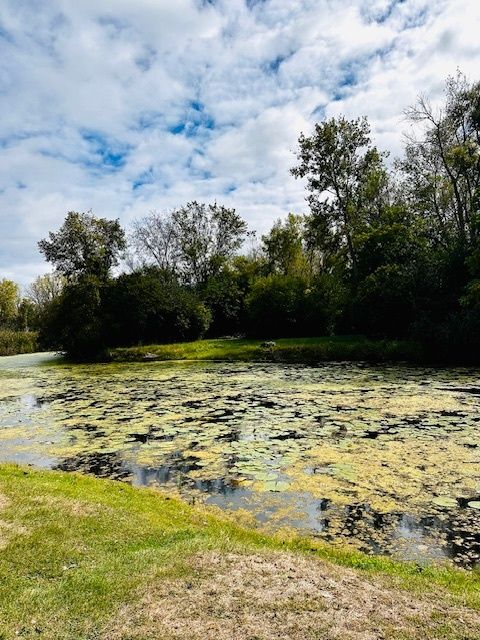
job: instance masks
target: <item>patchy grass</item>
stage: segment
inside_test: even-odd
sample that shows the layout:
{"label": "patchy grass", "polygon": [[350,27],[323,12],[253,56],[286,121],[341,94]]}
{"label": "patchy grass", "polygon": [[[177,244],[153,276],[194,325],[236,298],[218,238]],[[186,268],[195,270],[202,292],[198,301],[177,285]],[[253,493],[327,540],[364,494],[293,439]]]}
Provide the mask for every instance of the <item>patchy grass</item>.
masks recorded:
{"label": "patchy grass", "polygon": [[275,346],[264,346],[264,340],[224,339],[201,340],[192,342],[119,348],[111,350],[110,356],[113,361],[173,360],[208,360],[301,363],[314,363],[324,361],[416,361],[421,360],[421,348],[415,343],[407,341],[385,340],[371,340],[361,336],[339,336],[335,337],[305,338],[287,338],[275,340]]}
{"label": "patchy grass", "polygon": [[193,507],[159,492],[75,474],[44,472],[7,465],[0,467],[0,535],[4,536],[0,553],[0,638],[35,638],[71,640],[221,639],[371,639],[428,639],[473,640],[480,637],[480,574],[445,567],[421,567],[330,547],[309,539],[272,537],[239,526],[231,519],[200,507]]}
{"label": "patchy grass", "polygon": [[37,332],[26,332],[7,330],[0,330],[0,356],[4,356],[28,353],[32,353],[38,350],[37,337]]}

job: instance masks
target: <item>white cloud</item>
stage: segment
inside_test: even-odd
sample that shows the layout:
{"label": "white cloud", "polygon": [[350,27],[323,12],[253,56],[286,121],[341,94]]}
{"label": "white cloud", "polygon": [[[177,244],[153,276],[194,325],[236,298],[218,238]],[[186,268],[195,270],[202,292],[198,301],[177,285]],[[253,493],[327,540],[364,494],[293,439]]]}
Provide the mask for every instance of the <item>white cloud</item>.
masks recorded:
{"label": "white cloud", "polygon": [[253,227],[264,232],[275,218],[292,210],[305,210],[303,186],[289,175],[299,131],[309,131],[317,118],[338,114],[369,116],[378,145],[399,154],[404,110],[421,91],[440,99],[445,77],[459,67],[476,80],[480,56],[478,0],[345,0],[174,0],[81,0],[45,0],[40,11],[35,0],[4,0],[0,5],[0,175],[0,274],[25,283],[45,268],[35,246],[38,239],[59,226],[67,211],[93,209],[96,214],[119,218],[125,224],[153,209],[171,208],[192,199],[222,201],[237,208]]}

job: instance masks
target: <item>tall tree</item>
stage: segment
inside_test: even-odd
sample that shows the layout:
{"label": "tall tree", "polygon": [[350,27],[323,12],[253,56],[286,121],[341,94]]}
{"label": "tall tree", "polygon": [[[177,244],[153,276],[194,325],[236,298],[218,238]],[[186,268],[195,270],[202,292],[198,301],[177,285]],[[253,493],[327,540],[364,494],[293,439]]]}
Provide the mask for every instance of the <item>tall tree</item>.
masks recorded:
{"label": "tall tree", "polygon": [[125,235],[118,220],[109,220],[105,218],[98,218],[90,213],[69,212],[62,226],[57,233],[49,232],[49,239],[43,239],[38,244],[47,261],[52,263],[58,272],[70,280],[75,280],[82,276],[91,276],[104,280],[108,277],[111,268],[117,264],[121,253],[126,247]]}
{"label": "tall tree", "polygon": [[168,272],[175,273],[177,269],[179,259],[178,242],[178,236],[175,224],[172,217],[172,213],[160,213],[153,210],[149,215],[133,224],[132,244],[136,255],[140,260],[141,265],[152,263],[163,271]]}
{"label": "tall tree", "polygon": [[268,234],[262,236],[262,242],[267,261],[267,267],[270,272],[285,275],[306,275],[308,270],[307,260],[304,251],[303,240],[304,242],[304,220],[302,216],[295,215],[290,213],[284,222],[277,220]]}
{"label": "tall tree", "polygon": [[384,155],[371,145],[369,124],[365,117],[351,121],[341,117],[317,123],[312,136],[306,136],[302,133],[299,138],[298,165],[290,170],[296,178],[307,178],[308,200],[312,213],[319,221],[316,226],[337,240],[341,246],[345,247],[350,264],[355,272],[357,260],[357,250],[355,242],[355,234],[363,225],[372,222],[382,208],[384,199],[387,195],[388,177],[383,165]]}
{"label": "tall tree", "polygon": [[405,112],[412,123],[422,127],[420,135],[413,133],[409,137],[404,160],[398,164],[406,175],[406,189],[416,209],[428,222],[431,234],[435,241],[447,248],[456,243],[466,248],[478,239],[480,232],[480,81],[471,85],[460,71],[456,76],[448,79],[446,85],[446,101],[442,108],[434,109],[426,97],[420,97],[417,103]]}
{"label": "tall tree", "polygon": [[133,239],[137,252],[144,263],[152,263],[164,270],[175,273],[185,283],[195,286],[203,286],[209,278],[216,275],[228,259],[232,257],[242,244],[246,234],[247,226],[244,220],[233,210],[217,204],[204,204],[193,201],[180,208],[168,213],[153,213],[135,225]]}
{"label": "tall tree", "polygon": [[20,301],[19,288],[17,284],[11,280],[3,279],[0,282],[0,326],[11,326],[15,321],[17,314]]}

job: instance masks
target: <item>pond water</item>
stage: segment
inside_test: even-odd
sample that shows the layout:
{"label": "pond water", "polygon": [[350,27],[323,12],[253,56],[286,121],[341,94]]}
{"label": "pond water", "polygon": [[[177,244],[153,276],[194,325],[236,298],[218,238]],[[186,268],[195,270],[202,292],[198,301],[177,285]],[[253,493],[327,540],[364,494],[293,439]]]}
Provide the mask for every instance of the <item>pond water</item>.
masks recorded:
{"label": "pond water", "polygon": [[292,527],[338,545],[346,542],[369,553],[383,553],[420,562],[447,559],[467,567],[479,563],[480,552],[480,370],[436,369],[339,363],[310,366],[246,363],[159,363],[88,365],[66,365],[43,353],[34,355],[0,358],[0,459],[66,470],[76,470],[144,485],[161,485],[192,500],[201,500],[255,519],[271,528]]}

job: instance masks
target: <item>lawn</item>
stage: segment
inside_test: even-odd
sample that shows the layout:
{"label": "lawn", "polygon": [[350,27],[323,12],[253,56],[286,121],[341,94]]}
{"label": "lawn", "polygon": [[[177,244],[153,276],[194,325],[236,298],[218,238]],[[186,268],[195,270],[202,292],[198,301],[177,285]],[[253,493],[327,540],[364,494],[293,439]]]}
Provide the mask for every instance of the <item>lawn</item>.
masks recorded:
{"label": "lawn", "polygon": [[387,340],[373,340],[360,336],[339,336],[337,337],[302,338],[285,338],[275,340],[273,346],[261,340],[231,339],[213,339],[179,343],[150,345],[113,349],[110,353],[111,359],[115,361],[170,360],[209,360],[244,361],[261,361],[307,363],[336,360],[353,361],[363,360],[370,361],[415,361],[422,358],[419,346],[409,341]]}
{"label": "lawn", "polygon": [[451,568],[420,567],[327,546],[309,539],[272,537],[240,526],[226,515],[190,505],[153,490],[133,488],[127,484],[78,475],[0,465],[0,639],[31,638],[79,640],[213,639],[217,640],[324,639],[429,639],[472,640],[480,638],[480,574]]}

